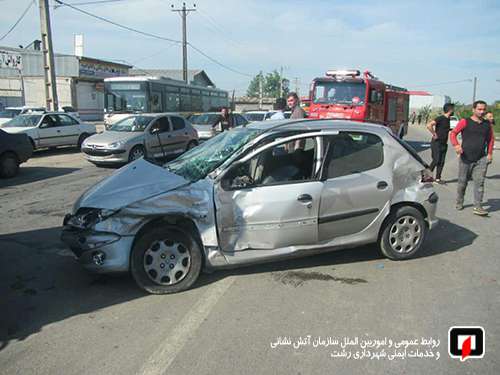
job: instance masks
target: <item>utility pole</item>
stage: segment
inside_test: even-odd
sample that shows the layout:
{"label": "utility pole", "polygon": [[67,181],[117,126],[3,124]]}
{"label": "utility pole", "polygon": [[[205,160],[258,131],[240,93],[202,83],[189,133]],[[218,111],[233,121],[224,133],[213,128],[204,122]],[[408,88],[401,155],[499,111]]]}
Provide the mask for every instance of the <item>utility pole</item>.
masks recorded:
{"label": "utility pole", "polygon": [[56,80],[54,58],[52,39],[50,21],[49,7],[48,0],[39,0],[40,19],[41,29],[42,46],[43,64],[45,83],[46,109],[56,111],[58,110],[58,102]]}
{"label": "utility pole", "polygon": [[283,66],[281,66],[280,69],[280,82],[279,93],[279,97],[282,98],[283,96]]}
{"label": "utility pole", "polygon": [[259,107],[260,111],[262,109],[263,101],[263,76],[262,72],[260,72],[259,77]]}
{"label": "utility pole", "polygon": [[476,100],[477,84],[477,77],[474,77],[473,86],[473,104]]}
{"label": "utility pole", "polygon": [[294,77],[295,91],[300,98],[299,89],[299,79],[298,77]]}
{"label": "utility pole", "polygon": [[186,8],[186,4],[184,1],[181,9],[175,9],[173,4],[171,5],[172,11],[180,13],[182,20],[182,37],[183,59],[183,80],[188,84],[188,75],[187,52],[187,40],[186,21],[188,12],[196,11],[196,6],[197,5],[193,4],[193,8]]}

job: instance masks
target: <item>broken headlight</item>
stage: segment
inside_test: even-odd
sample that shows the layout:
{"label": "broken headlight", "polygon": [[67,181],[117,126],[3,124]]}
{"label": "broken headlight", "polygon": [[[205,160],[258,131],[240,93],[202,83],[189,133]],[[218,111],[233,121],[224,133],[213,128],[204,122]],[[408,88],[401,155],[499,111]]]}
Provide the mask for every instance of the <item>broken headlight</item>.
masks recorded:
{"label": "broken headlight", "polygon": [[73,226],[85,229],[92,227],[108,218],[118,212],[118,210],[101,209],[95,208],[89,208],[83,207],[77,210],[75,215],[70,218],[67,223]]}

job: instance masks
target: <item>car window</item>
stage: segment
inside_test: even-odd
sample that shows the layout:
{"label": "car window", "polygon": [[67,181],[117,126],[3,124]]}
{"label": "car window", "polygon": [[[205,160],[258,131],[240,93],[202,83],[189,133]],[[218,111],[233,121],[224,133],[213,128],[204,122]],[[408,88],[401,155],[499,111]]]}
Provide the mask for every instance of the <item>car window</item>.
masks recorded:
{"label": "car window", "polygon": [[185,125],[185,123],[183,119],[179,117],[172,116],[171,119],[170,117],[173,126],[173,130],[179,130],[184,129]]}
{"label": "car window", "polygon": [[78,125],[78,122],[74,119],[69,116],[65,115],[57,115],[60,125],[66,126],[77,125]]}
{"label": "car window", "polygon": [[237,114],[236,117],[237,124],[238,126],[242,125],[246,125],[248,122],[245,117],[244,117],[241,115]]}
{"label": "car window", "polygon": [[323,176],[329,179],[366,171],[377,168],[383,163],[383,144],[381,139],[377,136],[369,133],[353,132],[341,132],[337,135],[325,137],[325,144],[327,149],[323,171]]}
{"label": "car window", "polygon": [[168,117],[160,117],[155,121],[151,127],[151,131],[153,131],[155,129],[159,128],[159,133],[163,133],[171,131],[170,130],[170,125],[168,119]]}
{"label": "car window", "polygon": [[58,116],[56,115],[45,115],[41,123],[44,127],[55,127],[60,126]]}
{"label": "car window", "polygon": [[264,186],[295,182],[301,182],[315,180],[314,168],[317,145],[316,138],[311,137],[298,140],[294,140],[274,146],[263,151],[246,162],[235,167],[234,171],[229,172],[228,180],[225,185],[230,188],[241,188],[249,186]]}

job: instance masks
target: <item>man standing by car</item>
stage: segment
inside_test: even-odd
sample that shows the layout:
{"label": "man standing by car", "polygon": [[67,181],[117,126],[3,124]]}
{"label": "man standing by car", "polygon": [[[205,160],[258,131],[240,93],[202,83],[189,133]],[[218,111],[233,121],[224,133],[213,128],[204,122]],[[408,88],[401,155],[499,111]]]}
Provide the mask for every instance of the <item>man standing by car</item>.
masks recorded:
{"label": "man standing by car", "polygon": [[427,123],[427,128],[432,134],[431,146],[432,156],[432,161],[430,165],[430,170],[433,171],[436,167],[436,177],[435,181],[438,183],[442,183],[441,176],[445,161],[446,154],[448,146],[448,134],[450,130],[450,117],[453,115],[454,105],[450,103],[446,103],[443,108],[444,114]]}
{"label": "man standing by car", "polygon": [[232,114],[230,114],[228,109],[227,107],[222,107],[221,112],[221,113],[218,119],[212,127],[221,132],[229,130],[234,127],[234,122]]}
{"label": "man standing by car", "polygon": [[298,95],[294,92],[290,92],[287,96],[287,104],[291,111],[291,114],[290,119],[298,119],[305,118],[305,114],[304,110],[300,107]]}
{"label": "man standing by car", "polygon": [[[487,216],[488,212],[482,207],[482,201],[484,193],[484,182],[488,164],[492,162],[492,156],[494,141],[493,129],[489,121],[484,118],[486,111],[486,103],[480,100],[473,103],[473,112],[472,117],[460,120],[456,127],[450,132],[450,139],[459,157],[458,178],[456,208],[461,211],[463,208],[464,197],[469,177],[472,176],[474,184],[474,204],[473,213],[480,216]],[[457,140],[457,134],[461,134],[462,138],[461,145]]]}

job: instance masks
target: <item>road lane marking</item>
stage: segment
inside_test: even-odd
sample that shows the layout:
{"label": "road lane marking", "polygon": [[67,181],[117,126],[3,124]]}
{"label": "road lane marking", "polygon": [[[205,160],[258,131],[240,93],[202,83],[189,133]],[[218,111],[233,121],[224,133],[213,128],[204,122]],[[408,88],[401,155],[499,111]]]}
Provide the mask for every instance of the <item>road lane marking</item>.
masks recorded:
{"label": "road lane marking", "polygon": [[164,374],[188,341],[194,334],[215,306],[220,298],[221,298],[233,283],[235,279],[232,277],[228,277],[212,285],[212,286],[193,307],[190,311],[174,329],[172,333],[167,337],[163,341],[155,352],[150,356],[141,369],[138,374],[143,375],[157,375]]}

